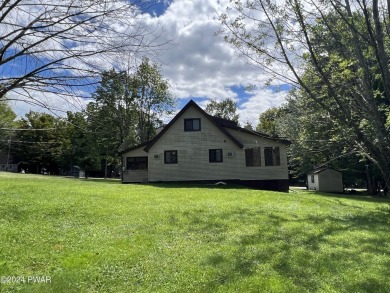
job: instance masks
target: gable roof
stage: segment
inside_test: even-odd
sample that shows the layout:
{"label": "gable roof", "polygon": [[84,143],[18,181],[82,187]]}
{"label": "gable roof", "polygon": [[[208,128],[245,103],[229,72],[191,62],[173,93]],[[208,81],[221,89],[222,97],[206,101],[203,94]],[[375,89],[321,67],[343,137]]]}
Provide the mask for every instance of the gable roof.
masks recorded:
{"label": "gable roof", "polygon": [[167,125],[155,138],[151,140],[144,150],[147,152],[164,134],[182,115],[186,110],[192,106],[202,114],[213,124],[223,133],[236,144],[239,148],[243,148],[244,147],[242,143],[240,142],[225,129],[220,125],[213,119],[214,117],[208,114],[202,109],[192,100],[190,100],[183,108]]}
{"label": "gable roof", "polygon": [[148,141],[143,143],[142,143],[123,150],[118,152],[118,154],[120,154],[121,155],[130,151],[132,151],[141,147],[143,147],[147,146],[150,141]]}
{"label": "gable roof", "polygon": [[266,134],[251,130],[249,130],[245,128],[239,127],[237,122],[232,121],[216,117],[210,116],[214,119],[216,119],[220,120],[220,119],[231,122],[232,123],[226,123],[223,121],[221,122],[221,126],[246,133],[257,136],[259,137],[268,139],[278,141],[287,145],[290,145],[291,143],[292,142],[288,140],[283,138],[271,136]]}
{"label": "gable roof", "polygon": [[152,140],[143,143],[136,146],[130,147],[118,153],[123,154],[141,147],[145,146],[144,151],[147,152],[184,113],[192,106],[197,110],[203,115],[224,134],[236,144],[239,148],[243,148],[245,146],[239,141],[228,131],[224,128],[229,128],[260,137],[281,142],[288,145],[292,143],[289,140],[276,137],[269,136],[269,135],[239,127],[237,122],[230,120],[222,118],[209,115],[192,100],[190,100],[178,113]]}

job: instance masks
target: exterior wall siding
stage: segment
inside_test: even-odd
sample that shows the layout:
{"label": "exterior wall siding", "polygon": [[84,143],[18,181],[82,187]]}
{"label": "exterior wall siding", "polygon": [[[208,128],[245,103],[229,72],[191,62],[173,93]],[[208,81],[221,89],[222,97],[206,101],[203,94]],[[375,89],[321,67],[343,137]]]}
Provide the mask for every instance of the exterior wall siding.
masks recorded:
{"label": "exterior wall siding", "polygon": [[[261,167],[245,167],[245,150],[242,150],[244,163],[244,168],[250,169],[246,171],[250,171],[251,168],[257,168],[261,174],[261,180],[284,179],[289,179],[288,175],[287,146],[284,144],[277,141],[271,139],[263,138],[240,131],[226,128],[227,130],[243,144],[245,148],[249,148],[260,147],[261,161]],[[264,147],[274,147],[278,145],[280,152],[280,166],[265,166]]]}
{"label": "exterior wall siding", "polygon": [[[307,175],[308,189],[313,190],[315,190],[323,192],[343,192],[343,186],[342,175],[340,172],[330,169],[326,169],[316,174],[312,174],[310,173]],[[311,182],[311,176],[314,175],[314,183]]]}
{"label": "exterior wall siding", "polygon": [[312,174],[308,174],[307,179],[308,185],[308,189],[311,190],[319,190],[319,178],[318,174],[313,174],[314,178],[314,182],[311,181],[311,178]]}
{"label": "exterior wall siding", "polygon": [[122,182],[125,183],[133,183],[148,182],[148,170],[125,170],[123,171],[122,172]]}
{"label": "exterior wall siding", "polygon": [[[260,146],[261,150],[261,167],[246,167],[245,154],[245,150],[238,147],[211,122],[198,111],[191,106],[167,131],[149,150],[149,181],[179,181],[202,180],[273,180],[288,179],[286,148],[284,144],[271,140],[261,138],[250,134],[231,132],[234,136],[248,148]],[[280,151],[281,165],[264,167],[264,146],[280,146]],[[201,118],[201,131],[184,131],[184,119]],[[223,162],[219,163],[209,163],[209,149],[223,149]],[[178,150],[178,164],[164,164],[164,151],[169,150]],[[233,152],[233,157],[227,157],[227,152]],[[153,155],[159,155],[156,160]]]}
{"label": "exterior wall siding", "polygon": [[144,152],[144,147],[141,147],[126,153],[122,155],[123,162],[122,181],[124,183],[128,183],[147,182],[148,180],[148,170],[127,170],[127,157],[143,157],[147,156],[148,158],[148,153]]}
{"label": "exterior wall siding", "polygon": [[322,171],[324,172],[319,173],[319,189],[320,191],[329,192],[343,192],[343,185],[341,173],[338,172],[334,170],[329,169],[327,170]]}
{"label": "exterior wall siding", "polygon": [[0,163],[0,171],[14,172],[18,172],[18,164],[14,164]]}

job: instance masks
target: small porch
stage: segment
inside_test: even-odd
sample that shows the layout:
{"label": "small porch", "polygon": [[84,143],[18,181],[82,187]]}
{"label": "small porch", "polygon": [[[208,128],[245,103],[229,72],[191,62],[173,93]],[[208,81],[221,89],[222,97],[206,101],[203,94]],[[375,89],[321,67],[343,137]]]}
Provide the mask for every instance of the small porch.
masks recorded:
{"label": "small porch", "polygon": [[147,182],[148,180],[148,158],[147,156],[144,156],[140,157],[126,157],[125,164],[122,173],[122,183],[138,183]]}

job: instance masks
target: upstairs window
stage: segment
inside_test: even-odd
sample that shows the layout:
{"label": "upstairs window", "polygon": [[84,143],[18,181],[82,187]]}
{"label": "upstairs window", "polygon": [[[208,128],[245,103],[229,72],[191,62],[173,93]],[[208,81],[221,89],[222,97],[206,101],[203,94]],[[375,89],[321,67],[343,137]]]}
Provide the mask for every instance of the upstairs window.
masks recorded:
{"label": "upstairs window", "polygon": [[171,150],[169,151],[165,151],[164,154],[164,163],[167,164],[177,164],[178,162],[178,157],[177,150]]}
{"label": "upstairs window", "polygon": [[264,148],[265,166],[280,166],[280,151],[279,147],[266,147]]}
{"label": "upstairs window", "polygon": [[223,154],[222,149],[210,149],[209,152],[209,161],[210,163],[219,162],[223,162]]}
{"label": "upstairs window", "polygon": [[245,153],[246,165],[248,167],[256,167],[261,166],[261,159],[260,148],[258,147],[254,147],[256,148],[245,149]]}
{"label": "upstairs window", "polygon": [[187,131],[200,131],[201,129],[201,123],[200,118],[193,118],[189,119],[184,119],[184,130]]}
{"label": "upstairs window", "polygon": [[127,170],[144,170],[148,169],[148,157],[127,157]]}

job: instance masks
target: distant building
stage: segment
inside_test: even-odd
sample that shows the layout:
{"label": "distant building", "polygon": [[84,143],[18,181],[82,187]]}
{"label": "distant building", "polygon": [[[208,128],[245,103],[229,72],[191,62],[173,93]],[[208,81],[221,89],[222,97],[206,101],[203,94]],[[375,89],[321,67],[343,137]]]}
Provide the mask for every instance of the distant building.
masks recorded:
{"label": "distant building", "polygon": [[72,166],[72,168],[70,170],[66,169],[60,169],[60,170],[59,174],[65,176],[72,176],[78,178],[85,178],[85,170],[78,166]]}
{"label": "distant building", "polygon": [[312,171],[307,174],[308,190],[315,190],[323,192],[327,192],[342,193],[344,190],[343,186],[342,173],[333,169],[329,168],[320,168]]}
{"label": "distant building", "polygon": [[15,157],[8,153],[0,150],[0,171],[17,172],[18,172],[18,164],[16,161]]}

